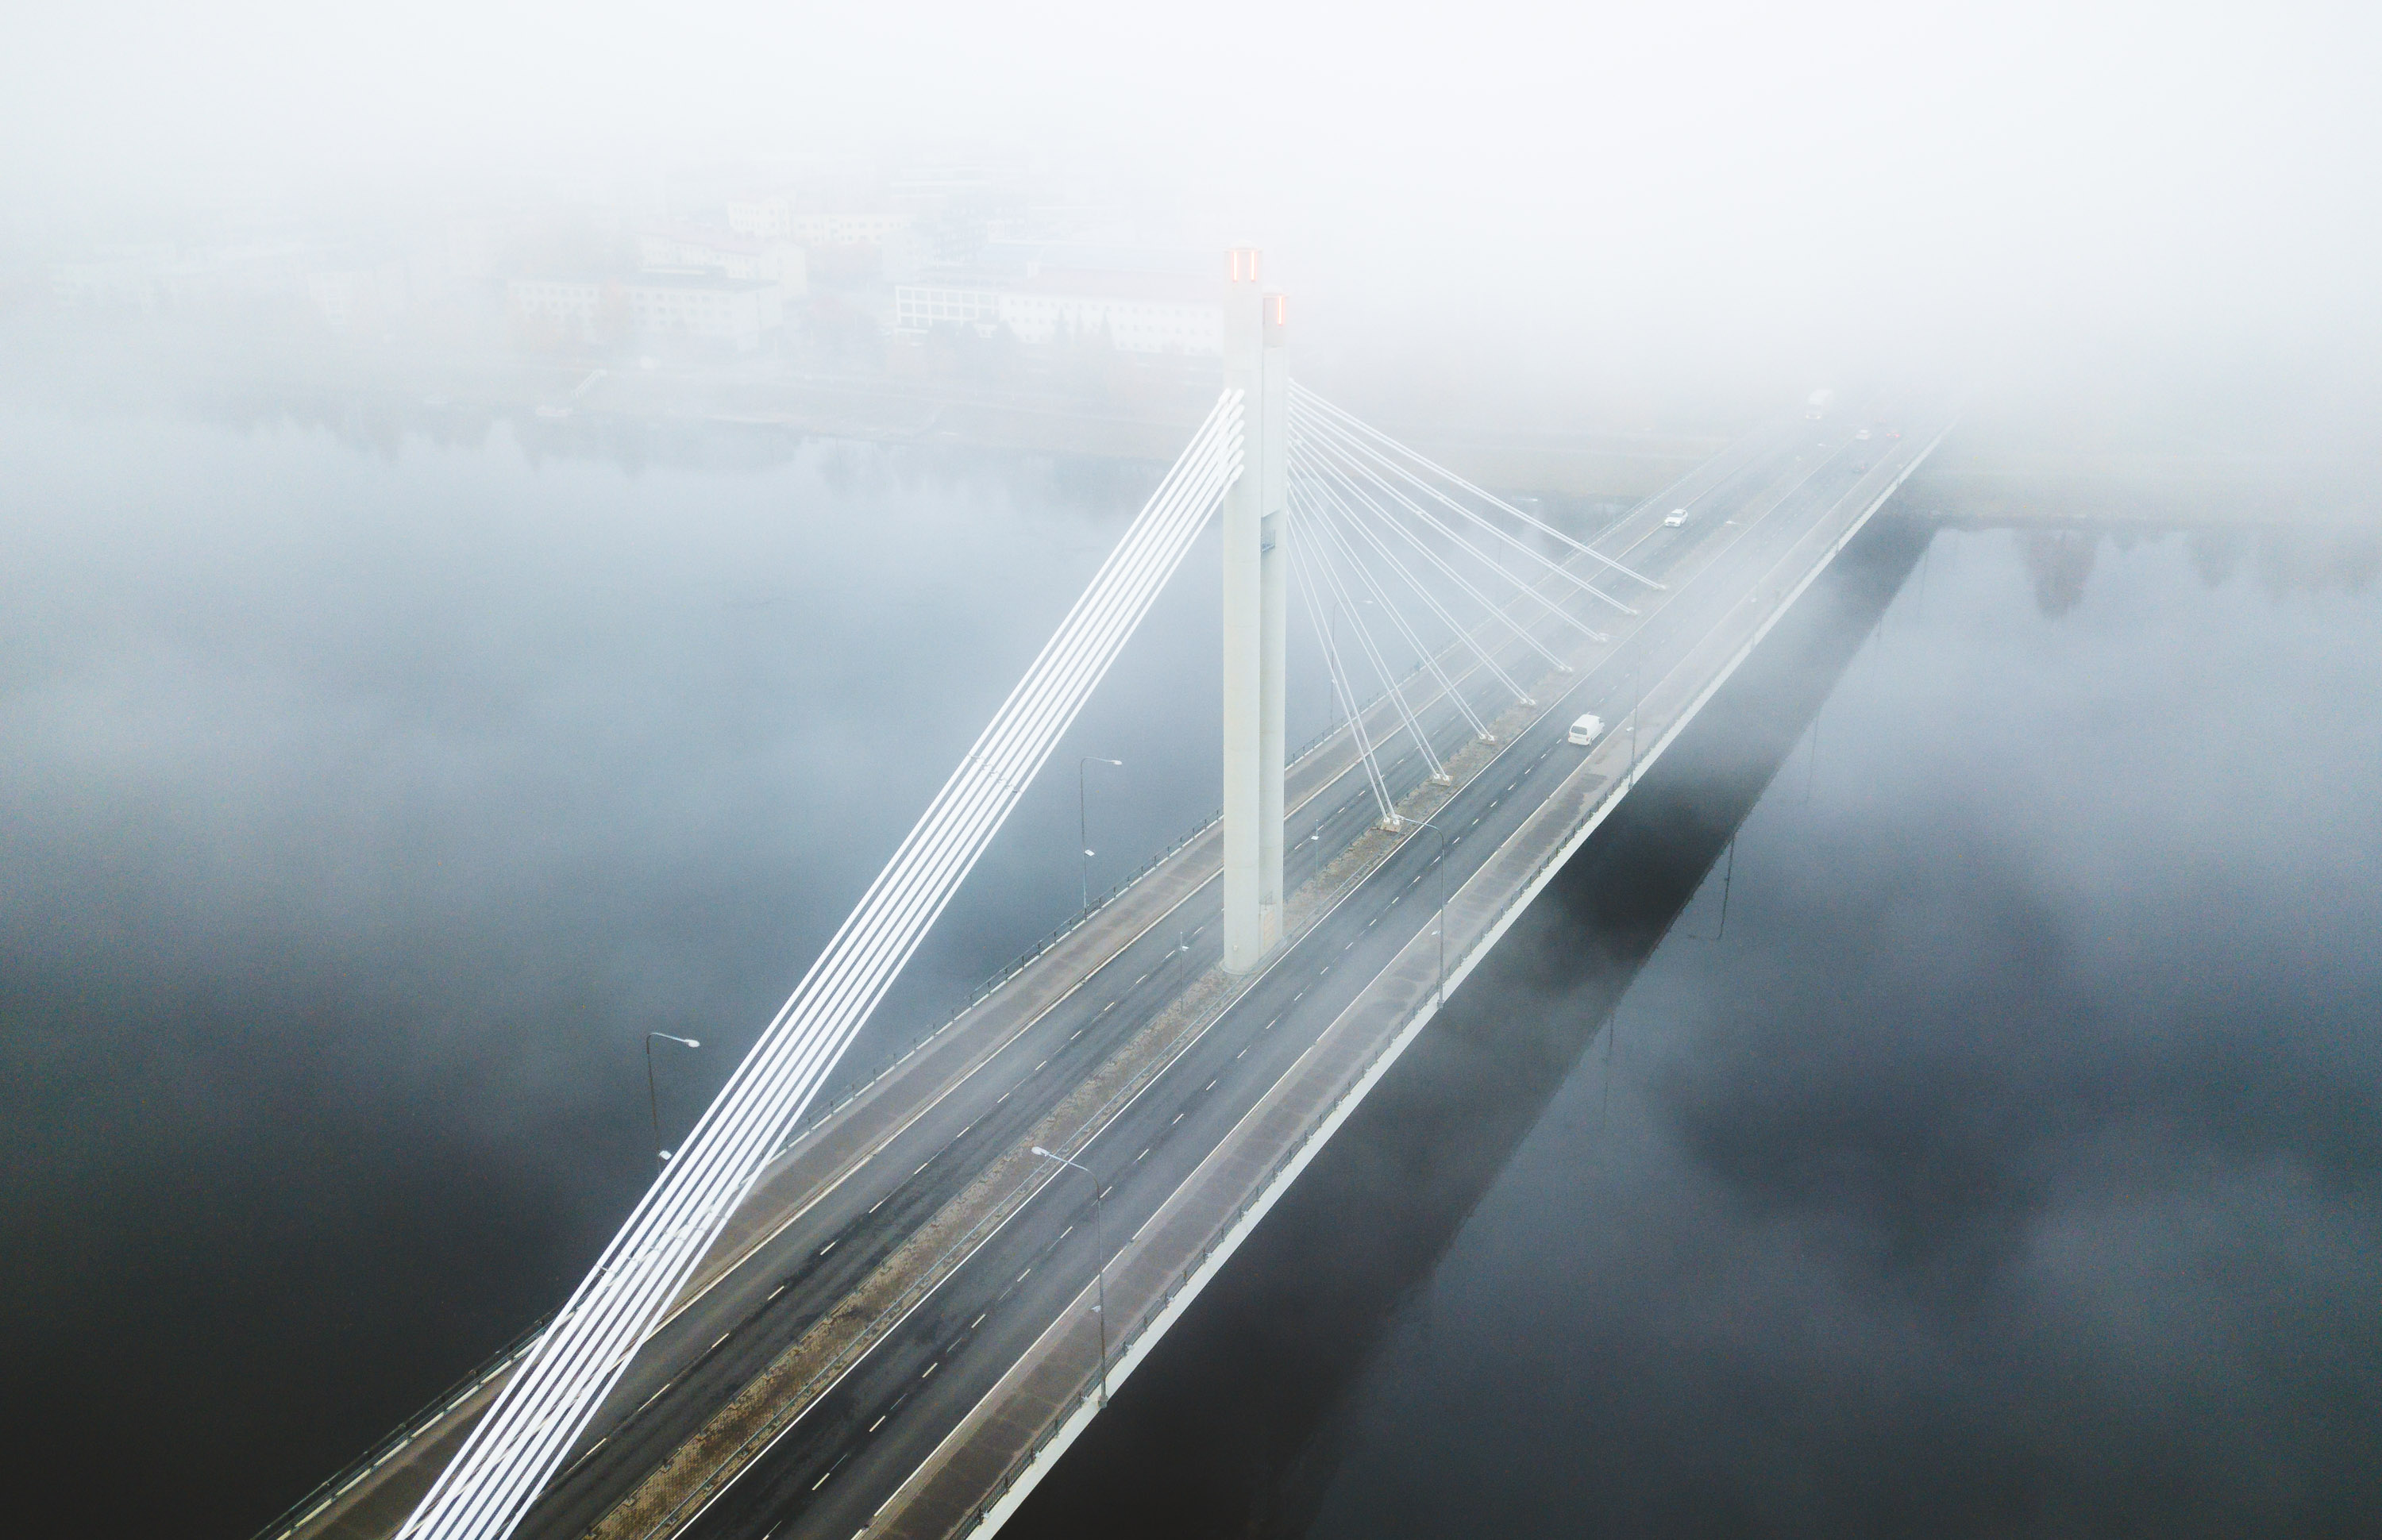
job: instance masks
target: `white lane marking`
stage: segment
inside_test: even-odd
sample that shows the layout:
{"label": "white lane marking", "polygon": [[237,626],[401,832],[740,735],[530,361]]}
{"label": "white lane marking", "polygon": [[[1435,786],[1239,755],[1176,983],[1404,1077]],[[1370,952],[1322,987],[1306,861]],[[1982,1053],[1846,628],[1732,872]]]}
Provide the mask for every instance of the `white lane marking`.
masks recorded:
{"label": "white lane marking", "polygon": [[818,1253],[818,1256],[823,1257],[834,1249],[835,1245],[840,1242],[840,1238],[835,1241],[831,1241]]}
{"label": "white lane marking", "polygon": [[1203,1093],[1212,1091],[1217,1083],[1216,1080],[1212,1079],[1203,1090]]}
{"label": "white lane marking", "polygon": [[720,1338],[716,1340],[706,1351],[714,1350],[727,1340],[732,1335],[732,1331],[723,1333]]}
{"label": "white lane marking", "polygon": [[880,1415],[869,1427],[866,1431],[871,1434],[877,1431],[890,1416],[890,1412]]}

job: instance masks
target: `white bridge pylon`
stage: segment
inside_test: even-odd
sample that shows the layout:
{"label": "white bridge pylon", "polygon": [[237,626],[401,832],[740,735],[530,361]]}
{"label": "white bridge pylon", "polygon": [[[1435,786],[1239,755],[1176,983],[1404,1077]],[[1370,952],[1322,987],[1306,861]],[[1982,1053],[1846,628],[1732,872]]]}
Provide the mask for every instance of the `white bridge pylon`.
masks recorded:
{"label": "white bridge pylon", "polygon": [[1246,973],[1259,967],[1282,938],[1283,926],[1283,789],[1286,740],[1287,525],[1290,387],[1284,342],[1285,299],[1259,287],[1259,251],[1237,248],[1229,254],[1230,275],[1222,317],[1224,385],[1243,397],[1245,471],[1225,492],[1222,504],[1222,965],[1228,972]]}
{"label": "white bridge pylon", "polygon": [[[1383,823],[1401,826],[1337,624],[1352,621],[1357,647],[1435,776],[1444,772],[1407,688],[1425,672],[1476,734],[1489,729],[1440,661],[1466,653],[1501,690],[1528,702],[1511,673],[1516,648],[1564,667],[1539,632],[1549,622],[1602,640],[1565,606],[1582,597],[1629,611],[1575,568],[1586,557],[1596,576],[1658,586],[1289,382],[1283,299],[1259,289],[1256,251],[1234,251],[1224,316],[1224,387],[1207,419],[1031,666],[627,1220],[397,1534],[396,1540],[504,1540],[513,1533],[767,1162],[785,1143],[837,1064],[1126,643],[1220,503],[1223,522],[1223,967],[1238,973],[1257,968],[1283,939],[1287,594],[1295,578]],[[1419,663],[1403,678],[1364,614],[1378,609]],[[1430,617],[1408,620],[1397,594],[1411,593]]]}

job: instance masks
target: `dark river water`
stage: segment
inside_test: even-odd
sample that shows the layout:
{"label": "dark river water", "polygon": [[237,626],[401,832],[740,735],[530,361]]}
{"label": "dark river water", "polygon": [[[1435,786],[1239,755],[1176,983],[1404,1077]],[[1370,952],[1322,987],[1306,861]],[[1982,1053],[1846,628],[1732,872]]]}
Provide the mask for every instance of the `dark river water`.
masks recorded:
{"label": "dark river water", "polygon": [[[1342,1272],[1301,1279],[1297,1249],[1262,1243],[1185,1338],[1218,1351],[1138,1376],[1068,1465],[1112,1450],[1106,1481],[1062,1470],[1020,1532],[1367,1534],[2371,1534],[2382,1469],[2382,601],[2373,541],[2311,534],[1975,530],[1900,519],[1866,542],[1657,774],[1427,1039],[1306,1202],[1342,1228]],[[1155,479],[1153,471],[825,445],[313,416],[101,419],[0,413],[0,1084],[6,1483],[74,1532],[242,1536],[548,1307],[580,1274],[653,1170],[642,1038],[655,1028],[705,1040],[657,1063],[663,1142],[686,1126],[982,725]],[[1078,903],[1077,755],[1124,758],[1087,785],[1095,890],[1120,880],[1214,810],[1214,556],[1199,548],[851,1061],[865,1075]],[[1321,683],[1294,657],[1293,739],[1326,725]]]}
{"label": "dark river water", "polygon": [[1942,530],[1705,881],[1361,1372],[1310,1534],[1560,1534],[1801,1535],[2372,1534],[2382,1520],[2382,609],[2372,544],[2221,532],[2143,538]]}

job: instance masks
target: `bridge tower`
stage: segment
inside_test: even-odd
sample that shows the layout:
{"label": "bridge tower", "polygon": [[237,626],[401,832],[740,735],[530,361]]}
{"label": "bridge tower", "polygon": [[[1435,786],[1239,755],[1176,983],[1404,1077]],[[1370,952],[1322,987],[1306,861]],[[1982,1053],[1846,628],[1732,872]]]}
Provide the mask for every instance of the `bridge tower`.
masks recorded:
{"label": "bridge tower", "polygon": [[1288,397],[1284,298],[1260,288],[1259,251],[1244,248],[1231,251],[1222,336],[1225,387],[1243,391],[1244,470],[1222,497],[1222,812],[1223,967],[1234,973],[1254,971],[1279,942],[1283,931],[1283,776],[1285,752],[1286,577]]}

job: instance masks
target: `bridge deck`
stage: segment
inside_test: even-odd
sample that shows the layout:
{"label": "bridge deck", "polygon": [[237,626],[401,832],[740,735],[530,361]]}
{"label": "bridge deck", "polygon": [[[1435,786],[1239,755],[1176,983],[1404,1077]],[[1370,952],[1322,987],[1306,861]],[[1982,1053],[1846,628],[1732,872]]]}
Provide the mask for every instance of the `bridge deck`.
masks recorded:
{"label": "bridge deck", "polygon": [[[1096,1265],[1106,1255],[1111,1387],[1131,1370],[1433,1010],[1441,985],[1436,902],[1446,881],[1445,973],[1451,988],[1624,794],[1798,593],[1934,446],[1926,435],[1871,446],[1878,463],[1855,470],[1850,444],[1802,426],[1719,456],[1599,542],[1669,583],[1604,643],[1578,649],[1578,671],[1532,685],[1543,704],[1497,719],[1498,745],[1457,752],[1469,734],[1449,702],[1425,711],[1459,784],[1431,786],[1413,752],[1388,765],[1405,813],[1446,830],[1379,833],[1344,732],[1304,757],[1290,774],[1294,935],[1260,974],[1235,981],[1215,968],[1215,829],[1207,831],[808,1131],[778,1159],[589,1430],[574,1462],[533,1512],[524,1532],[543,1535],[947,1535],[1004,1516],[1098,1409],[1099,1318],[1091,1312]],[[495,1387],[502,1372],[287,1534],[387,1536]],[[1035,1143],[1079,1152],[1107,1192],[1097,1226],[1088,1182],[1033,1158]],[[1590,751],[1563,743],[1566,724],[1592,709],[1615,726]],[[1660,522],[1675,501],[1696,509],[1686,530]]]}

